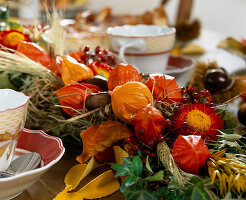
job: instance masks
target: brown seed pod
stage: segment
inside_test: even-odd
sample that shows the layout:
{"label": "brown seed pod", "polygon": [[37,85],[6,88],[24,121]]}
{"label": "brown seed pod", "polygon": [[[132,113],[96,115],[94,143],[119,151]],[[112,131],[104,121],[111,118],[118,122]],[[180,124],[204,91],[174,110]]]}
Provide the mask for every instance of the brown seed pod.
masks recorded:
{"label": "brown seed pod", "polygon": [[243,88],[243,83],[240,77],[227,75],[226,71],[222,68],[219,67],[216,61],[207,64],[203,62],[197,62],[195,65],[192,78],[191,79],[190,84],[194,86],[195,90],[198,92],[204,89],[208,89],[211,93],[212,98],[214,102],[214,103],[219,104],[224,103],[238,95],[242,92]]}
{"label": "brown seed pod", "polygon": [[107,92],[103,92],[99,93],[93,93],[88,96],[85,101],[85,107],[90,110],[91,110],[107,105],[111,103],[111,97],[109,93]]}

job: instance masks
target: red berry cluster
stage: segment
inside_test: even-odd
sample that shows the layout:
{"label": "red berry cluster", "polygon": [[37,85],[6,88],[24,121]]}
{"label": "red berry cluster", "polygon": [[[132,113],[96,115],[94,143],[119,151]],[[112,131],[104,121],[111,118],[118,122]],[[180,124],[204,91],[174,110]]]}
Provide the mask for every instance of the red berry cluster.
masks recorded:
{"label": "red berry cluster", "polygon": [[190,85],[186,88],[181,88],[181,92],[182,96],[181,103],[187,103],[191,102],[192,103],[196,103],[205,104],[207,106],[214,107],[214,103],[213,103],[211,95],[209,91],[205,89],[199,92],[195,92],[195,91],[194,87]]}
{"label": "red berry cluster", "polygon": [[149,156],[150,159],[155,160],[157,159],[157,154],[155,153],[156,151],[156,146],[159,142],[163,142],[164,141],[164,137],[165,136],[161,135],[159,137],[154,140],[156,141],[151,141],[146,145],[142,143],[141,143],[134,137],[133,136],[125,138],[125,142],[123,143],[130,145],[131,149],[132,155],[137,155],[138,153],[138,151],[140,151],[142,156],[142,161],[144,164],[146,160],[146,156]]}
{"label": "red berry cluster", "polygon": [[109,51],[107,49],[101,50],[99,46],[96,47],[94,51],[95,52],[90,52],[90,48],[89,46],[85,46],[83,50],[83,56],[82,54],[80,62],[87,64],[87,65],[94,61],[97,62],[99,62],[107,64],[111,66],[114,66],[116,63],[114,55]]}

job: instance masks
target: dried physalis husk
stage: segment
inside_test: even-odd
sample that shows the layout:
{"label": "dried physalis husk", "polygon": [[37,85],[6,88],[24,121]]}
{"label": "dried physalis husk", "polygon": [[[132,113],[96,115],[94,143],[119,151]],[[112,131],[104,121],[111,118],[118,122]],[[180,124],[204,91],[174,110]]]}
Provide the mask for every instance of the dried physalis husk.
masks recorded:
{"label": "dried physalis husk", "polygon": [[136,82],[129,82],[125,84],[117,87],[111,92],[110,92],[112,100],[112,108],[115,115],[120,119],[125,122],[130,123],[132,116],[139,110],[150,104],[152,105],[152,95],[148,87],[143,84],[144,83]]}

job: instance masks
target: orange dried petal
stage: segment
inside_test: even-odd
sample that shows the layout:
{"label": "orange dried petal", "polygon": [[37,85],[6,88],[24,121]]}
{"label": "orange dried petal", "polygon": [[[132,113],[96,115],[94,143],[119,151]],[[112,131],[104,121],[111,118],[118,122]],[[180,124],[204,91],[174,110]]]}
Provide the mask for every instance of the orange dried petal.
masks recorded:
{"label": "orange dried petal", "polygon": [[108,122],[104,122],[101,124],[92,126],[84,131],[82,131],[81,136],[83,143],[83,151],[81,155],[77,157],[77,161],[81,163],[85,162],[86,161],[90,158],[96,155],[112,145],[114,143],[119,140],[124,138],[133,135],[132,131],[123,124],[119,122],[115,121],[106,121]]}

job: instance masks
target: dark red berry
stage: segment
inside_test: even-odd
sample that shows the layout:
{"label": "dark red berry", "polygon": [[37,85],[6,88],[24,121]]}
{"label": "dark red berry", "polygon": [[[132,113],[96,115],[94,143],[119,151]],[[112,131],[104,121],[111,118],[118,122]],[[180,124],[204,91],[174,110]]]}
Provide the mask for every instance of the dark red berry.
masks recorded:
{"label": "dark red berry", "polygon": [[194,87],[190,85],[188,88],[188,92],[193,93],[194,91]]}
{"label": "dark red berry", "polygon": [[182,86],[181,90],[181,94],[186,94],[187,92],[186,88],[183,88]]}
{"label": "dark red berry", "polygon": [[153,159],[157,157],[157,154],[152,152],[152,154],[151,152],[149,156],[152,160]]}
{"label": "dark red berry", "polygon": [[130,144],[132,141],[130,137],[126,137],[125,140],[126,143]]}
{"label": "dark red berry", "polygon": [[103,53],[107,55],[109,51],[107,50],[109,49],[105,49],[104,48]]}
{"label": "dark red berry", "polygon": [[214,107],[214,103],[212,102],[210,102],[209,105],[210,107]]}
{"label": "dark red berry", "polygon": [[138,151],[139,150],[139,146],[135,145],[131,145],[133,146],[131,147],[133,151]]}
{"label": "dark red berry", "polygon": [[84,52],[85,59],[86,57],[87,59],[90,55],[89,52]]}
{"label": "dark red berry", "polygon": [[183,97],[181,100],[182,103],[188,103],[188,98],[187,97]]}
{"label": "dark red berry", "polygon": [[146,163],[146,158],[144,157],[142,157],[141,161],[142,159],[142,163]]}
{"label": "dark red berry", "polygon": [[210,107],[210,102],[206,102],[205,105],[205,106]]}
{"label": "dark red berry", "polygon": [[171,127],[172,123],[171,120],[167,119],[166,118],[165,125],[166,129],[167,128]]}
{"label": "dark red berry", "polygon": [[206,97],[210,97],[211,95],[209,91],[207,90],[205,90],[205,95]]}
{"label": "dark red berry", "polygon": [[102,57],[102,61],[105,62],[109,61],[108,60],[108,58],[106,57]]}
{"label": "dark red berry", "polygon": [[180,109],[177,105],[173,110],[174,114],[178,114],[180,111]]}
{"label": "dark red berry", "polygon": [[88,52],[90,50],[89,46],[86,45],[84,48],[83,52]]}
{"label": "dark red berry", "polygon": [[163,137],[162,135],[158,137],[158,141],[161,142],[165,141],[164,140],[164,135]]}
{"label": "dark red berry", "polygon": [[153,147],[154,145],[154,141],[149,141],[147,145],[150,147]]}
{"label": "dark red berry", "polygon": [[100,47],[98,45],[95,49],[95,53],[98,54],[100,51]]}
{"label": "dark red berry", "polygon": [[195,98],[193,101],[194,104],[197,104],[198,102],[197,98],[196,100]]}
{"label": "dark red berry", "polygon": [[193,95],[192,95],[194,99],[198,99],[199,98],[199,94],[197,93],[193,93]]}
{"label": "dark red berry", "polygon": [[98,52],[97,55],[97,57],[102,58],[103,56],[102,52]]}

